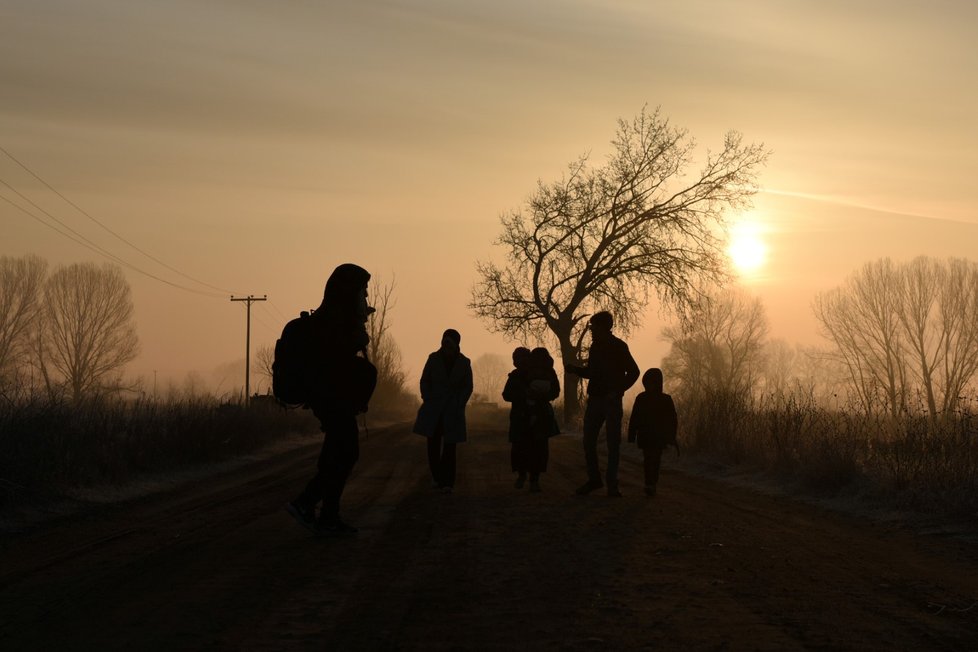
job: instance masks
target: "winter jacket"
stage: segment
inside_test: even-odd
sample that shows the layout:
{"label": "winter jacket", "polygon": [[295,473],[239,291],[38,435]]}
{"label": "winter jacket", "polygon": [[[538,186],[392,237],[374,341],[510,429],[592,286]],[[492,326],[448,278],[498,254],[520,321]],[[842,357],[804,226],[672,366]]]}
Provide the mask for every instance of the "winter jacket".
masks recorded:
{"label": "winter jacket", "polygon": [[606,340],[593,342],[589,354],[589,362],[587,367],[568,367],[573,372],[589,381],[586,395],[598,397],[613,395],[620,396],[639,379],[640,371],[625,342],[614,335],[609,335]]}
{"label": "winter jacket", "polygon": [[466,440],[465,406],[473,390],[473,380],[470,360],[462,354],[458,354],[449,372],[446,368],[444,357],[440,350],[429,355],[421,376],[420,387],[423,402],[418,412],[413,432],[428,437],[433,437],[441,421],[445,443],[460,443]]}
{"label": "winter jacket", "polygon": [[[509,442],[515,442],[533,438],[544,438],[559,435],[559,429],[551,402],[560,396],[560,385],[556,374],[551,368],[546,378],[548,391],[541,393],[533,391],[530,386],[533,379],[528,372],[519,369],[510,372],[502,394],[503,399],[512,404],[510,412]],[[531,399],[535,405],[528,404]]]}
{"label": "winter jacket", "polygon": [[628,427],[628,441],[637,443],[638,447],[643,449],[662,448],[675,443],[678,424],[677,414],[671,395],[659,392],[646,391],[639,394],[634,401]]}

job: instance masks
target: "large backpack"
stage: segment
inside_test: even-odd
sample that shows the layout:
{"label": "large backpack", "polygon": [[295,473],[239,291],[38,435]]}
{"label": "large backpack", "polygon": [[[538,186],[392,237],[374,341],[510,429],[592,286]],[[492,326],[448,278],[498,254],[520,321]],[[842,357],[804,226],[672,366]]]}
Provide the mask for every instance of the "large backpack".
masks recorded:
{"label": "large backpack", "polygon": [[[323,333],[317,330],[310,313],[303,311],[299,317],[288,322],[276,343],[272,368],[273,395],[284,404],[307,406],[314,401],[329,400],[334,405],[345,405],[357,412],[364,412],[377,383],[377,369],[366,358],[352,355],[347,358],[334,359],[324,368],[315,368],[317,364],[322,365],[323,360],[316,357],[316,337],[323,338]],[[328,395],[315,397],[311,394],[315,386]]]}
{"label": "large backpack", "polygon": [[293,319],[286,324],[275,346],[272,368],[272,384],[274,397],[285,404],[300,405],[308,403],[311,398],[310,393],[311,370],[309,368],[314,335],[313,322],[308,312],[303,311],[298,318]]}

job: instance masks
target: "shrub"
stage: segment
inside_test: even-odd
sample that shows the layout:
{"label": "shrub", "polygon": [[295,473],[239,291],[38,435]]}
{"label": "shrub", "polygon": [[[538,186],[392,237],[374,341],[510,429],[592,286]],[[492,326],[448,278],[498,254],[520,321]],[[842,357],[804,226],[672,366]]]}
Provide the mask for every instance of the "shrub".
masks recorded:
{"label": "shrub", "polygon": [[905,414],[898,420],[850,409],[830,410],[819,406],[813,397],[801,395],[773,395],[756,399],[744,394],[714,392],[680,402],[680,442],[691,452],[735,465],[771,472],[786,480],[822,494],[835,494],[853,486],[906,507],[953,514],[974,513],[978,506],[978,431],[975,413],[964,409],[936,420],[923,414]]}

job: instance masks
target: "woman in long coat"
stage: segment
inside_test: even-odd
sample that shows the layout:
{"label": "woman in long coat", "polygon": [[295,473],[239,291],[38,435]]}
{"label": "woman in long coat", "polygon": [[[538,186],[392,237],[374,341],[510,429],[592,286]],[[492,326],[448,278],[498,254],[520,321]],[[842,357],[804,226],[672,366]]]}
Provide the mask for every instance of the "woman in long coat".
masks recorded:
{"label": "woman in long coat", "polygon": [[511,469],[518,474],[515,487],[521,490],[529,474],[530,492],[540,492],[540,474],[547,470],[549,455],[549,438],[560,433],[551,404],[560,395],[560,385],[553,367],[553,359],[545,348],[539,347],[531,351],[522,346],[513,351],[514,370],[510,373],[502,395],[504,400],[511,403],[509,437],[511,444]]}
{"label": "woman in long coat", "polygon": [[440,349],[430,354],[422,372],[420,387],[422,399],[413,431],[426,437],[429,466],[434,487],[450,492],[454,486],[456,475],[456,445],[466,440],[465,406],[473,390],[471,363],[460,351],[460,335],[455,329],[448,329],[443,334]]}

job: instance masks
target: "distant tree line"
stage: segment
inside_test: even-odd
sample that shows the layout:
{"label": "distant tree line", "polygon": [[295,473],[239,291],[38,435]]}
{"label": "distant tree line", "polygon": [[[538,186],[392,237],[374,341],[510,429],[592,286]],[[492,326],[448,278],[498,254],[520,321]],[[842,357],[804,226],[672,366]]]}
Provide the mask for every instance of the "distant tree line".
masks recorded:
{"label": "distant tree line", "polygon": [[839,287],[817,295],[812,308],[829,346],[825,348],[792,347],[779,340],[769,341],[767,319],[761,301],[735,289],[706,291],[691,306],[681,323],[664,328],[663,338],[672,345],[662,364],[680,396],[700,398],[711,393],[758,396],[765,393],[777,397],[801,390],[828,404],[841,390],[865,413],[886,415],[893,420],[908,414],[927,414],[934,422],[951,417],[974,390],[978,366],[978,265],[962,259],[939,260],[923,256],[903,264],[884,259],[865,264]]}
{"label": "distant tree line", "polygon": [[887,258],[868,263],[854,274],[840,287],[817,296],[813,308],[825,334],[834,346],[833,356],[845,369],[852,387],[866,411],[882,411],[894,418],[921,405],[934,422],[946,417],[958,409],[978,370],[978,265],[963,259],[938,260],[927,257],[920,257],[906,263],[895,263]]}

